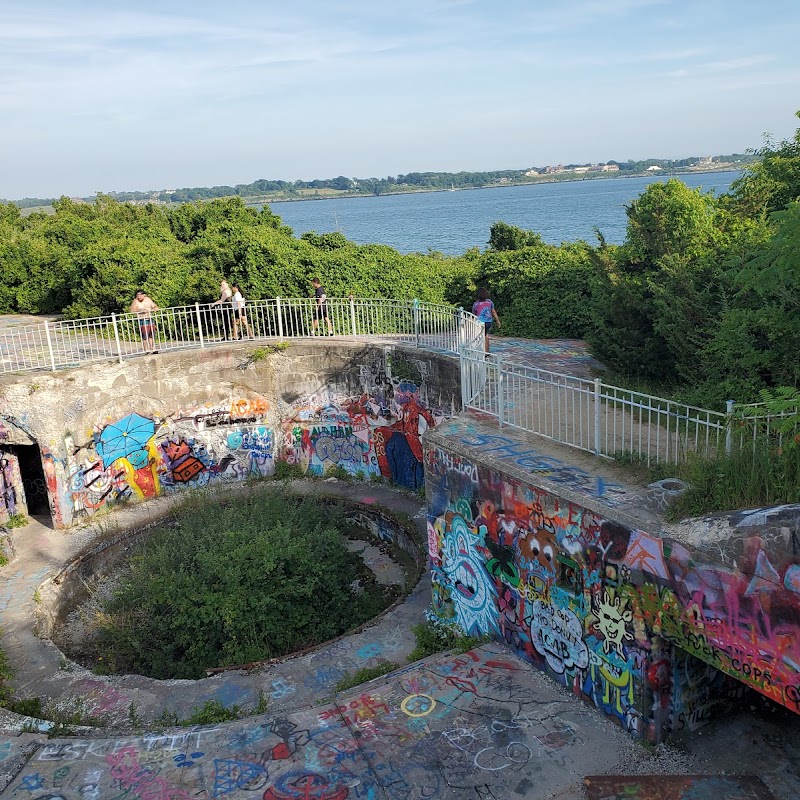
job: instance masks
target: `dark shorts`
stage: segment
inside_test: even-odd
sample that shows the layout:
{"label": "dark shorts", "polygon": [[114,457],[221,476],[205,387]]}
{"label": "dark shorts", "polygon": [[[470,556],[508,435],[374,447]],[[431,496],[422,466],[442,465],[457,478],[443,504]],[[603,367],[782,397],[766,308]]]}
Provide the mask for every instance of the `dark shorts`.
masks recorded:
{"label": "dark shorts", "polygon": [[493,326],[493,322],[485,322],[484,325],[485,329],[485,333],[486,335],[490,334]]}
{"label": "dark shorts", "polygon": [[322,305],[315,306],[314,313],[314,317],[316,320],[320,320],[328,318],[328,313],[327,306],[324,302]]}
{"label": "dark shorts", "polygon": [[152,338],[154,331],[154,325],[153,320],[148,318],[140,319],[139,318],[138,322],[140,330],[140,334],[142,338]]}

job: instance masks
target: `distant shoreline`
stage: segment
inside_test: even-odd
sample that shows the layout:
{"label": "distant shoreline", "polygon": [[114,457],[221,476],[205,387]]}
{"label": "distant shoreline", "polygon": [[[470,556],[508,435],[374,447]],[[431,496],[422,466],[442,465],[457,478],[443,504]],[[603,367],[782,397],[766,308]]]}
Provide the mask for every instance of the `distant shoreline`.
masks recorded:
{"label": "distant shoreline", "polygon": [[[229,195],[174,203],[166,202],[120,200],[121,203],[131,203],[135,205],[146,205],[150,203],[168,208],[194,202],[205,203],[215,200],[239,197],[249,207],[291,202],[300,202],[343,199],[371,199],[401,195],[512,188],[545,184],[652,177],[679,178],[683,176],[731,172],[742,172],[744,168],[727,165],[719,168],[703,169],[664,170],[659,172],[609,173],[563,177],[543,177],[534,180],[487,184],[482,186],[470,186],[446,188],[413,188],[376,194],[345,191],[327,194],[290,197],[269,197],[257,195]],[[54,213],[53,205],[19,207],[23,217],[35,212]],[[95,198],[80,198],[82,202],[91,203]],[[16,201],[1,201],[13,204]]]}
{"label": "distant shoreline", "polygon": [[711,169],[652,172],[641,172],[626,174],[613,174],[603,173],[591,176],[555,178],[479,186],[444,188],[425,188],[394,191],[378,194],[340,192],[342,193],[317,196],[289,197],[280,197],[268,199],[257,199],[253,196],[240,196],[247,206],[265,205],[281,203],[345,199],[372,199],[402,195],[429,193],[457,192],[490,189],[514,188],[544,184],[581,182],[586,181],[626,179],[648,177],[657,177],[678,178],[682,176],[731,172],[742,172],[744,168],[727,166],[717,169]]}

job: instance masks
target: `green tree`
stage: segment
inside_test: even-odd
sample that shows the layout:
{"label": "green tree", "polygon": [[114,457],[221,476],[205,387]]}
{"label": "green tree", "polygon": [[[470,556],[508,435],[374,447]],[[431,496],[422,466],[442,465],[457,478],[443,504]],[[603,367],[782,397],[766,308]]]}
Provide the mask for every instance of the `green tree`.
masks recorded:
{"label": "green tree", "polygon": [[[758,160],[746,168],[743,174],[731,187],[734,200],[742,213],[748,216],[755,216],[762,213],[767,214],[785,209],[789,203],[800,199],[800,127],[791,138],[775,143],[767,137],[763,147],[755,151]],[[794,115],[800,118],[800,110]]]}
{"label": "green tree", "polygon": [[[678,379],[680,355],[677,351],[688,316],[699,313],[694,305],[699,285],[706,286],[714,277],[708,261],[718,249],[724,237],[717,225],[717,203],[714,197],[689,188],[677,179],[651,185],[626,208],[628,222],[625,243],[617,249],[601,249],[595,257],[598,273],[594,297],[594,323],[589,338],[594,354],[621,374],[658,383],[673,384]],[[672,301],[667,287],[681,288],[684,305]]]}
{"label": "green tree", "polygon": [[496,222],[491,226],[490,231],[489,245],[491,249],[500,252],[514,250],[518,250],[528,246],[534,246],[542,242],[540,234],[522,229],[504,222]]}

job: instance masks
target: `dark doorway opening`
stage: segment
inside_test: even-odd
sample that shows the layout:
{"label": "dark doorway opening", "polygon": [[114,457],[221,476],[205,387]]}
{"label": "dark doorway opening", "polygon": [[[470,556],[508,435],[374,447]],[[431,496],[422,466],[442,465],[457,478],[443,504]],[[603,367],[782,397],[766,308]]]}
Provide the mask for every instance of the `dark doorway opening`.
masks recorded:
{"label": "dark doorway opening", "polygon": [[[9,445],[8,449],[17,456],[23,486],[25,493],[29,516],[36,517],[45,517],[48,525],[51,521],[50,508],[41,454],[38,445]],[[46,521],[42,519],[38,521]]]}

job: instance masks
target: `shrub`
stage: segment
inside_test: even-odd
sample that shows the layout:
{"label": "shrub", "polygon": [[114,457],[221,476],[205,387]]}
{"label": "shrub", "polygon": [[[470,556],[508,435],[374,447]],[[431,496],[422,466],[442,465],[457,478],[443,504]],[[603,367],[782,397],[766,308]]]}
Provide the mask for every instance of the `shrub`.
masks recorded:
{"label": "shrub", "polygon": [[488,637],[479,638],[466,636],[457,628],[426,620],[426,621],[411,627],[417,644],[409,656],[409,661],[416,661],[437,653],[453,650],[460,653],[466,652],[488,641]]}
{"label": "shrub", "polygon": [[[378,614],[396,597],[396,589],[381,587],[359,557],[346,549],[343,536],[348,526],[338,503],[321,504],[317,498],[295,498],[276,491],[265,491],[229,504],[213,504],[186,508],[174,527],[154,530],[131,561],[130,575],[105,607],[93,657],[106,673],[133,672],[159,678],[198,678],[210,667],[240,664],[280,656],[334,637]],[[362,589],[357,595],[352,587],[356,578]]]}
{"label": "shrub", "polygon": [[335,687],[335,692],[341,692],[392,672],[401,666],[392,662],[382,662],[374,666],[363,668],[352,674],[348,673],[341,678]]}

